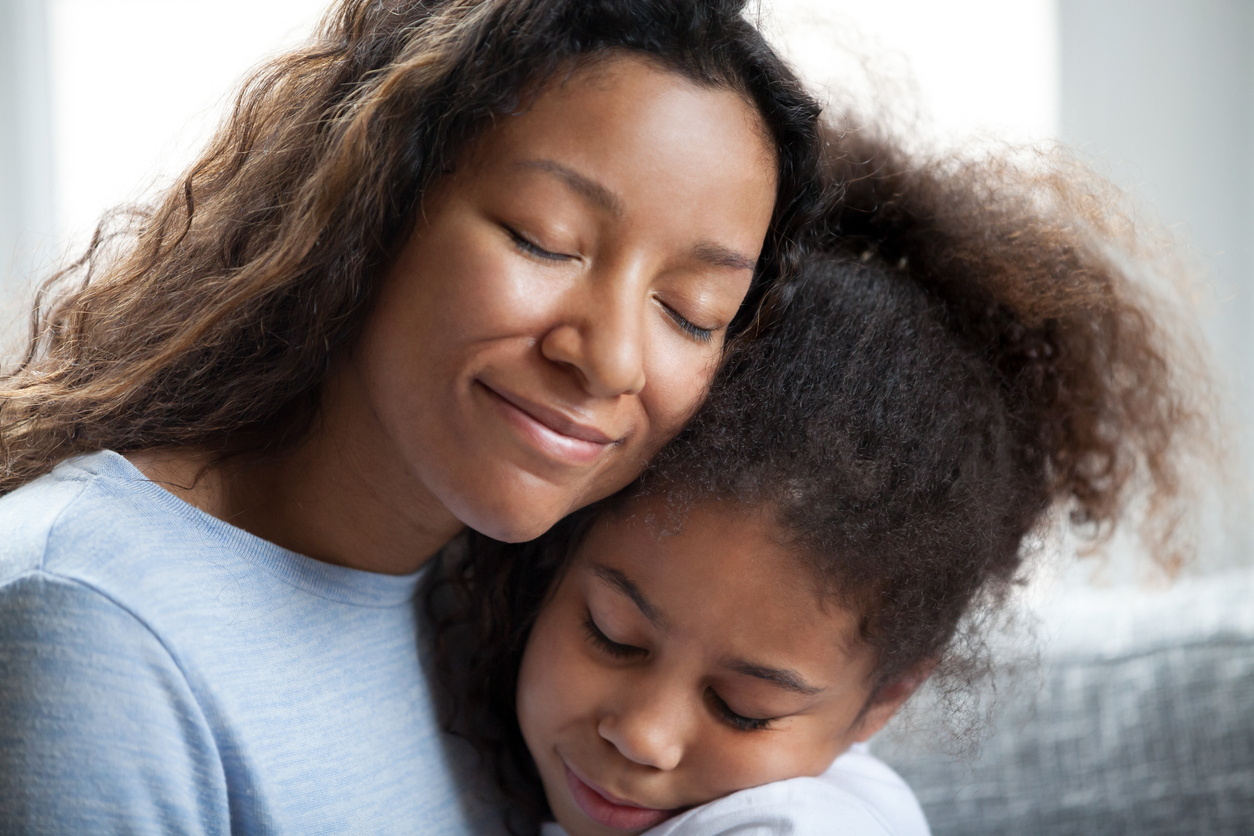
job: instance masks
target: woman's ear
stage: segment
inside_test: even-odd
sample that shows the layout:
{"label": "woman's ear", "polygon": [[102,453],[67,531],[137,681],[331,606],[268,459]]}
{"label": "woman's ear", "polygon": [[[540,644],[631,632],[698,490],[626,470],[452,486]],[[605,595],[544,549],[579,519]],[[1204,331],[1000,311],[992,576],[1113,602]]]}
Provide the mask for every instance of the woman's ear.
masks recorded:
{"label": "woman's ear", "polygon": [[857,725],[854,738],[856,742],[865,742],[877,733],[899,710],[904,704],[932,673],[937,663],[937,659],[927,659],[918,663],[882,689],[874,698],[871,704],[863,714]]}

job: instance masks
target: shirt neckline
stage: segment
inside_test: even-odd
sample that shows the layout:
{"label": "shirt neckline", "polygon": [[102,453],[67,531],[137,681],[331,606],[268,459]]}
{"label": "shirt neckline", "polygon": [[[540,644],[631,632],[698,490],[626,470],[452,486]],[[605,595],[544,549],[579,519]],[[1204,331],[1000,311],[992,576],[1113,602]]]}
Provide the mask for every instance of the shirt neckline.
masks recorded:
{"label": "shirt neckline", "polygon": [[63,479],[76,469],[106,481],[154,506],[157,510],[171,515],[195,527],[227,548],[285,584],[325,599],[351,605],[373,607],[390,607],[412,601],[427,567],[406,575],[392,575],[350,568],[326,562],[286,549],[200,510],[149,479],[121,454],[111,450],[102,450],[72,458],[58,465],[53,472]]}

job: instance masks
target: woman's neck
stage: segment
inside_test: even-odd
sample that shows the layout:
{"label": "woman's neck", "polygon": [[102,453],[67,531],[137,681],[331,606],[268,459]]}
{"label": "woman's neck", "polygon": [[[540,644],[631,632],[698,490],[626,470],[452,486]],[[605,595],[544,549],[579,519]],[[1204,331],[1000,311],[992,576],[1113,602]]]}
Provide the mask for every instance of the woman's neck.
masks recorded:
{"label": "woman's neck", "polygon": [[222,462],[196,450],[149,450],[127,454],[127,459],[152,481],[206,513],[278,545],[319,560],[365,571],[400,575],[416,571],[464,527],[413,475],[401,469],[398,462],[368,455],[367,433],[335,433],[333,409],[303,443],[287,453],[262,457],[239,457]]}

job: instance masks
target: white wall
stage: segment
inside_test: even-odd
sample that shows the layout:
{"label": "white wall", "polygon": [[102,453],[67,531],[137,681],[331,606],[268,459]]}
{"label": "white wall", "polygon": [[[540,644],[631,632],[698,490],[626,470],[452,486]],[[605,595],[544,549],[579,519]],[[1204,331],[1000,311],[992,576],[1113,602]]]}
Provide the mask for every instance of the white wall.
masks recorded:
{"label": "white wall", "polygon": [[327,0],[49,0],[57,223],[60,235],[79,234],[91,228],[103,210],[141,194],[177,175],[205,143],[232,101],[232,93],[251,67],[269,55],[298,44],[310,34]]}
{"label": "white wall", "polygon": [[[312,28],[327,0],[217,0],[211,4],[189,0],[48,0],[51,29],[52,101],[55,131],[57,229],[60,235],[84,234],[107,207],[135,197],[177,173],[209,136],[241,76],[265,55],[298,43]],[[984,130],[1031,140],[1054,135],[1057,121],[1056,35],[1052,0],[951,0],[943,5],[915,0],[779,0],[765,4],[767,22],[810,76],[846,94],[865,99],[867,85],[847,71],[864,52],[880,74],[906,88],[916,81],[919,102],[945,136],[962,136]]]}
{"label": "white wall", "polygon": [[862,113],[888,111],[894,117],[907,116],[910,131],[947,144],[968,142],[975,138],[1028,142],[1052,138],[1057,135],[1059,103],[1057,20],[1055,0],[778,0],[766,6],[768,29],[774,30],[787,53],[811,82],[825,88],[837,103],[854,103]]}
{"label": "white wall", "polygon": [[43,263],[55,221],[52,182],[51,123],[49,101],[46,16],[43,0],[0,0],[0,333],[19,315],[16,290],[18,276],[28,275],[34,266]]}
{"label": "white wall", "polygon": [[1245,0],[1060,0],[1061,87],[1061,134],[1102,170],[1143,201],[1207,273],[1197,304],[1224,383],[1223,399],[1235,422],[1224,450],[1237,482],[1227,531],[1209,536],[1204,562],[1254,564],[1254,506],[1248,493],[1254,474],[1254,100],[1254,5]]}

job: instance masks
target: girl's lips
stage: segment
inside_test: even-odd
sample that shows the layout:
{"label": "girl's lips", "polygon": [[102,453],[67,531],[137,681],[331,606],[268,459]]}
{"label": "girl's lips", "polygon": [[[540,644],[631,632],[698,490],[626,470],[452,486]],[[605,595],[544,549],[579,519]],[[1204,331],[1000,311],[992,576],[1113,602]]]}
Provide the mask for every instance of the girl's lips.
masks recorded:
{"label": "girl's lips", "polygon": [[571,464],[584,465],[594,462],[614,443],[613,438],[595,428],[573,422],[558,413],[543,408],[479,382],[479,386],[506,421],[527,440],[549,456]]}
{"label": "girl's lips", "polygon": [[568,766],[563,763],[567,782],[575,803],[584,814],[601,825],[620,830],[643,830],[654,826],[671,817],[677,811],[642,807],[622,802],[579,778]]}

